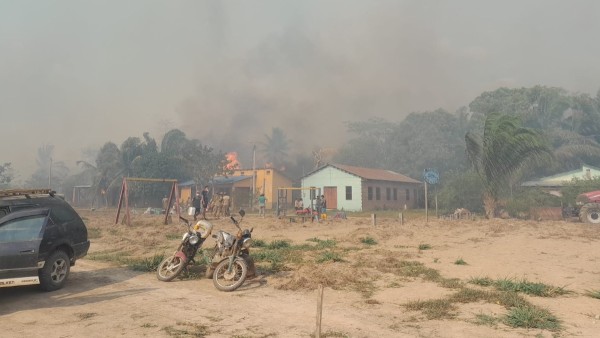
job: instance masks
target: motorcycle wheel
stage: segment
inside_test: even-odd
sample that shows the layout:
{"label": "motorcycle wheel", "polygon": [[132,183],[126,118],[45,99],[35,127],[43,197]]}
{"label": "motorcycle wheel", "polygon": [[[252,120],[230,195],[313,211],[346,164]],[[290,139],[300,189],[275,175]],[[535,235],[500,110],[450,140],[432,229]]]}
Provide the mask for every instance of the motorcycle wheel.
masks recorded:
{"label": "motorcycle wheel", "polygon": [[170,281],[177,277],[185,267],[186,263],[182,258],[174,255],[164,259],[159,265],[157,269],[157,276],[158,280],[166,282]]}
{"label": "motorcycle wheel", "polygon": [[213,284],[218,290],[228,292],[233,291],[240,287],[244,282],[246,278],[247,274],[247,265],[244,259],[240,258],[236,258],[233,263],[232,271],[228,272],[229,259],[226,259],[219,263],[215,269],[213,276]]}

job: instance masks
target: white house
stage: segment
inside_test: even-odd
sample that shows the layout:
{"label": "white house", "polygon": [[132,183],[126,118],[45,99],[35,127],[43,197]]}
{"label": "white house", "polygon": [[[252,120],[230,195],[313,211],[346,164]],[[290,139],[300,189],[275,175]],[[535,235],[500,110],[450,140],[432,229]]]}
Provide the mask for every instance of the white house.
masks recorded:
{"label": "white house", "polygon": [[584,164],[578,169],[566,172],[560,173],[550,176],[544,177],[529,181],[523,183],[522,186],[529,187],[554,188],[561,187],[569,184],[575,179],[582,180],[600,178],[600,170],[599,168]]}
{"label": "white house", "polygon": [[[304,176],[301,181],[302,188],[316,187],[327,200],[327,209],[353,211],[385,209],[393,209],[414,208],[416,204],[418,189],[422,183],[404,175],[388,170],[358,167],[336,164],[328,164]],[[310,206],[315,196],[311,196],[311,190],[303,190],[302,197],[305,206]]]}

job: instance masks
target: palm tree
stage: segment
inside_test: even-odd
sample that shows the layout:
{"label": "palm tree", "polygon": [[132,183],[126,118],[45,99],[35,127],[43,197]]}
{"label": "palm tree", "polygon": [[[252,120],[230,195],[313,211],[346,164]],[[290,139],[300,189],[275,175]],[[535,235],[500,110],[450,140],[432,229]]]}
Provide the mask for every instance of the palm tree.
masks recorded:
{"label": "palm tree", "polygon": [[273,128],[270,136],[265,134],[265,141],[262,145],[262,149],[261,149],[265,156],[266,161],[271,163],[275,168],[281,168],[284,164],[288,154],[289,146],[289,141],[287,137],[283,131],[279,128]]}
{"label": "palm tree", "polygon": [[501,187],[506,186],[511,176],[526,164],[532,161],[537,161],[551,156],[551,152],[542,136],[533,129],[523,127],[521,120],[518,116],[495,113],[491,113],[486,118],[482,135],[475,135],[470,132],[465,135],[467,154],[475,170],[481,178],[484,187],[483,198],[484,207],[487,219],[494,217],[498,199]]}
{"label": "palm tree", "polygon": [[54,187],[59,187],[68,175],[69,169],[63,161],[53,161],[53,156],[54,146],[50,144],[39,147],[37,151],[36,164],[37,162],[38,167],[31,177],[27,180],[26,185],[33,187],[46,187],[51,188],[50,184]]}

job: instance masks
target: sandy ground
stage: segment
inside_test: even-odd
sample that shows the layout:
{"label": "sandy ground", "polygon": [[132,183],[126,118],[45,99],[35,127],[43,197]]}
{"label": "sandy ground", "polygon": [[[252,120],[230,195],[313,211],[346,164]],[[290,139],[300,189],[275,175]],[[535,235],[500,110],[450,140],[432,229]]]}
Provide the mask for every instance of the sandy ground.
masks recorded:
{"label": "sandy ground", "polygon": [[[335,337],[600,337],[600,300],[587,296],[586,291],[600,291],[600,227],[570,222],[543,222],[508,220],[447,221],[408,219],[401,225],[398,220],[379,218],[375,228],[367,217],[321,223],[290,223],[288,219],[260,218],[249,214],[244,221],[245,225],[254,227],[254,237],[268,243],[274,240],[288,240],[301,245],[311,238],[334,239],[344,256],[344,261],[315,264],[287,264],[284,271],[276,273],[259,267],[259,277],[246,282],[242,288],[230,293],[219,292],[208,279],[186,279],[165,283],[157,280],[154,273],[135,272],[114,262],[82,259],[72,268],[67,285],[61,290],[50,293],[41,292],[34,286],[0,290],[0,337],[309,337],[315,333],[317,305],[317,283],[325,284],[321,336]],[[467,281],[477,277],[524,279],[567,289],[570,293],[554,297],[523,296],[532,304],[548,310],[559,319],[562,329],[558,331],[509,327],[500,321],[489,325],[477,324],[476,316],[483,315],[500,318],[509,311],[503,306],[482,301],[456,305],[452,318],[430,320],[420,311],[408,311],[403,304],[419,300],[442,299],[458,291],[418,277],[407,277],[373,270],[371,266],[387,259],[419,262],[437,271],[445,278],[457,278],[467,287],[474,287]],[[90,255],[128,249],[135,255],[148,257],[159,251],[166,252],[175,248],[178,234],[184,229],[178,225],[162,225],[158,217],[143,220],[138,216],[132,227],[113,224],[114,212],[80,210],[89,228],[95,229]],[[215,229],[234,230],[228,219],[213,221]],[[376,240],[374,245],[362,244],[361,237]],[[431,249],[419,250],[420,244],[428,244]],[[467,265],[454,264],[461,258]]]}

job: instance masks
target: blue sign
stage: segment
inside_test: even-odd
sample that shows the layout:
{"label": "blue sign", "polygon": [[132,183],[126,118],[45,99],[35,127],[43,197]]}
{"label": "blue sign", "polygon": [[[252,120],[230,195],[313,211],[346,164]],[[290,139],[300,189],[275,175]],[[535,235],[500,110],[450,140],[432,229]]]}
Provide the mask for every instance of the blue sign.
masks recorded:
{"label": "blue sign", "polygon": [[436,169],[428,168],[424,170],[423,175],[423,179],[429,184],[435,184],[439,183],[439,174]]}

